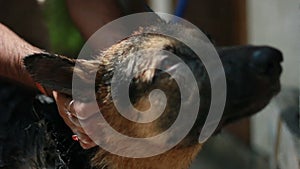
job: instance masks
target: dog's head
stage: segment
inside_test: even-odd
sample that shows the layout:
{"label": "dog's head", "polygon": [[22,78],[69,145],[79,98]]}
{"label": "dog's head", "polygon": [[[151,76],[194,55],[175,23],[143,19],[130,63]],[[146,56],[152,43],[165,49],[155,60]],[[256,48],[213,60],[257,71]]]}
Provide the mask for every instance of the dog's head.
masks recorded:
{"label": "dog's head", "polygon": [[[211,98],[211,87],[210,80],[204,65],[194,52],[186,45],[173,38],[162,35],[146,33],[147,34],[140,33],[132,36],[119,42],[97,56],[90,60],[73,59],[57,55],[43,54],[36,54],[29,56],[24,59],[25,66],[32,76],[34,80],[46,87],[70,95],[72,94],[72,82],[74,78],[82,84],[91,84],[96,87],[92,89],[81,88],[77,91],[73,91],[79,95],[82,101],[89,101],[89,95],[91,91],[96,93],[96,98],[102,114],[113,127],[124,134],[136,137],[149,137],[154,136],[166,130],[173,124],[177,117],[181,106],[195,99],[195,91],[199,91],[200,99],[200,104],[199,113],[194,126],[191,131],[187,140],[191,143],[196,143],[199,132],[204,124],[210,104]],[[227,97],[225,109],[221,121],[219,125],[219,129],[226,124],[253,114],[257,112],[267,105],[273,96],[277,94],[280,89],[280,85],[279,81],[281,70],[280,62],[282,61],[282,54],[277,50],[273,48],[264,46],[238,46],[240,47],[222,48],[217,49],[225,71],[227,86]],[[156,89],[160,89],[164,92],[167,101],[161,116],[152,122],[139,124],[127,119],[120,115],[114,105],[111,88],[113,77],[116,71],[120,72],[114,83],[118,83],[129,82],[128,96],[132,105],[138,110],[131,115],[136,119],[143,118],[147,109],[161,107],[160,98],[162,95],[156,93],[150,93]],[[181,67],[176,60],[169,59],[173,53],[177,56],[189,67],[197,83],[197,90],[191,88],[184,95],[188,96],[186,100],[182,100],[182,94],[178,85],[172,75],[172,73],[179,78],[188,79],[180,70]],[[149,101],[149,94],[152,101],[156,101],[154,105]],[[159,67],[165,70],[151,69],[154,67]],[[168,142],[173,137],[171,136],[165,140]],[[186,86],[191,82],[186,81]],[[167,53],[161,53],[161,51],[167,51]],[[95,78],[90,74],[96,74]],[[134,53],[138,52],[138,56]],[[190,116],[187,112],[186,116]]]}

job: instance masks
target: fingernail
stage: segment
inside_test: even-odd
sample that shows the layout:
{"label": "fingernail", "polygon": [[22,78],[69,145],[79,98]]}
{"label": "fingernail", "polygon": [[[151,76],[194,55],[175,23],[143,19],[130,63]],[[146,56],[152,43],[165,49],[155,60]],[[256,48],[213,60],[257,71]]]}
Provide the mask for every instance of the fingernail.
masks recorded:
{"label": "fingernail", "polygon": [[72,135],[72,138],[73,140],[78,142],[79,140],[79,139],[78,135]]}

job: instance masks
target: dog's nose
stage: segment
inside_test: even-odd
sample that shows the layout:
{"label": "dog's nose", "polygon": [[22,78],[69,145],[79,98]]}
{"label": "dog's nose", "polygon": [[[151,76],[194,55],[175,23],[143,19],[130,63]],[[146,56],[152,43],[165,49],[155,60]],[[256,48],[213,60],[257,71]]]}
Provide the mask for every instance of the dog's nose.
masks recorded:
{"label": "dog's nose", "polygon": [[279,63],[283,61],[283,58],[282,53],[278,50],[274,48],[268,47],[256,47],[258,48],[254,50],[251,56],[251,59],[250,64],[253,70],[254,71],[259,75],[274,76],[278,75],[283,71]]}

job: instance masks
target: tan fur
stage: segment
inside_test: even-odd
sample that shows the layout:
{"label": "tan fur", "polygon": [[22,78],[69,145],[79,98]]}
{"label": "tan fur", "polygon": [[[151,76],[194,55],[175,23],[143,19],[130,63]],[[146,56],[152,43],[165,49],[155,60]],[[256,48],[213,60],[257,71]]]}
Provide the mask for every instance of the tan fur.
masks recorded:
{"label": "tan fur", "polygon": [[127,158],[118,156],[107,153],[102,150],[98,152],[96,156],[93,159],[93,165],[99,168],[107,166],[109,166],[108,169],[187,169],[190,165],[192,161],[200,150],[202,146],[202,145],[198,144],[194,144],[196,145],[184,148],[177,149],[175,148],[163,154],[152,157],[146,158]]}
{"label": "tan fur", "polygon": [[[100,102],[101,111],[107,122],[120,133],[124,134],[131,137],[140,138],[151,137],[159,134],[169,128],[176,118],[179,109],[180,97],[180,93],[178,88],[176,82],[168,77],[162,77],[159,82],[147,86],[146,84],[152,81],[155,71],[150,69],[142,73],[136,74],[136,78],[140,83],[135,92],[136,92],[134,107],[142,112],[150,108],[149,100],[148,96],[151,91],[158,88],[167,92],[167,98],[168,102],[164,111],[160,118],[150,123],[134,123],[123,117],[119,113],[111,102],[111,89],[109,86],[100,84],[97,97]],[[189,145],[185,145],[192,138],[197,139],[196,137],[189,135],[180,143],[175,147],[165,153],[155,156],[147,158],[129,158],[117,156],[103,150],[102,149],[98,151],[92,160],[92,165],[96,166],[96,168],[119,169],[175,169],[184,169],[188,168],[190,164],[200,150],[202,145],[198,144],[196,141]],[[130,40],[125,40],[113,46],[108,50],[103,52],[101,56],[101,64],[105,71],[114,70],[115,63],[123,62],[129,55],[142,47],[148,50],[153,48],[157,51],[163,50],[166,46],[176,46],[176,48],[182,48],[181,44],[172,39],[161,36],[154,36],[148,35],[146,36],[138,36],[138,38],[142,38],[144,40],[136,40],[140,43],[136,43]],[[120,145],[132,144],[118,138],[113,138],[102,130],[101,139],[109,140],[111,144]],[[137,70],[147,66],[154,66],[161,63],[161,61],[159,57],[149,62],[145,61],[139,62]],[[146,145],[157,146],[154,142],[141,142],[136,144],[134,150],[130,151],[137,151],[141,152],[141,147]],[[172,135],[171,134],[159,141],[167,144]],[[134,119],[138,119],[140,115],[139,114],[132,114]],[[142,92],[138,91],[140,86]],[[151,53],[147,53],[151,58]],[[121,53],[119,49],[123,49]],[[98,74],[101,75],[102,71]],[[151,149],[146,151],[152,151]]]}

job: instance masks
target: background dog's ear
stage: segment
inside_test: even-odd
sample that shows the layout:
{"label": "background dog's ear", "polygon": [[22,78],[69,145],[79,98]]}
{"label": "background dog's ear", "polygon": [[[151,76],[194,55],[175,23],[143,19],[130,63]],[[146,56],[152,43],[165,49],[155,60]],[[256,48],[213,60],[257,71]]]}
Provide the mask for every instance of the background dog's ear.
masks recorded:
{"label": "background dog's ear", "polygon": [[[31,75],[34,80],[39,83],[46,88],[54,90],[70,95],[72,94],[72,82],[73,78],[77,78],[75,79],[80,81],[79,82],[83,84],[89,83],[93,83],[96,81],[90,76],[98,70],[99,66],[95,61],[81,60],[77,60],[58,55],[54,55],[42,53],[39,54],[35,54],[28,56],[24,58],[24,63],[27,70]],[[76,68],[74,67],[76,63]]]}

